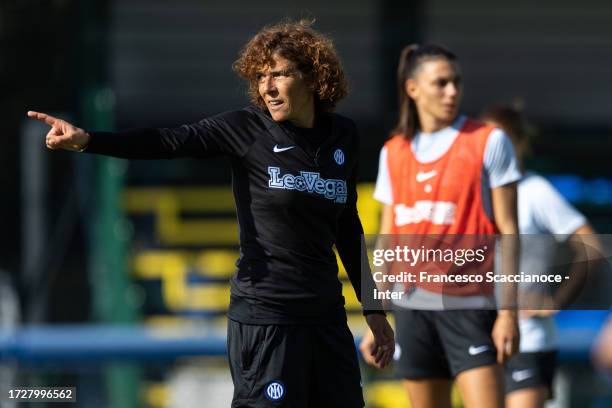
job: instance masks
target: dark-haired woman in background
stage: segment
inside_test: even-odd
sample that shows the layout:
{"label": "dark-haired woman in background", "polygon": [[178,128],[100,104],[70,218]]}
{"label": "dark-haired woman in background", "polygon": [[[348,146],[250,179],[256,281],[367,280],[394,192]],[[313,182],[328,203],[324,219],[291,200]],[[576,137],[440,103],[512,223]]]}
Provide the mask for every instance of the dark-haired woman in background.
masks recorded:
{"label": "dark-haired woman in background", "polygon": [[[520,337],[519,353],[512,357],[505,365],[506,408],[543,408],[547,399],[552,398],[552,384],[556,365],[557,335],[553,316],[558,308],[569,302],[584,281],[586,270],[576,270],[581,264],[591,269],[599,256],[601,246],[586,218],[579,212],[543,177],[528,170],[518,183],[518,217],[522,243],[520,270],[533,274],[547,272],[553,265],[555,241],[567,242],[575,254],[570,280],[565,281],[555,292],[555,300],[538,310],[534,304],[533,310],[521,310],[519,319]],[[520,165],[523,169],[524,159],[530,150],[529,127],[521,112],[517,109],[504,106],[496,106],[485,109],[480,120],[504,130],[513,143]],[[520,284],[520,295],[528,296],[530,292],[543,292],[536,285]],[[586,254],[593,253],[585,262],[579,262],[586,248]],[[571,293],[565,290],[570,284],[574,287]]]}
{"label": "dark-haired woman in background", "polygon": [[[406,46],[401,55],[398,71],[399,121],[381,152],[375,197],[384,204],[380,234],[435,234],[444,236],[454,234],[517,234],[516,183],[521,177],[510,139],[501,131],[458,114],[462,93],[460,69],[455,55],[443,47],[434,45]],[[422,286],[417,283],[408,294],[394,304],[397,337],[396,354],[397,372],[403,379],[413,407],[450,407],[450,392],[452,380],[456,380],[466,407],[503,407],[503,381],[501,364],[514,353],[518,345],[518,332],[516,311],[512,305],[502,310],[486,310],[492,299],[482,294],[478,285],[468,284],[454,292],[441,287]],[[360,347],[365,359],[371,361],[370,351],[374,344],[373,337],[366,333]],[[454,310],[444,310],[452,302]]]}

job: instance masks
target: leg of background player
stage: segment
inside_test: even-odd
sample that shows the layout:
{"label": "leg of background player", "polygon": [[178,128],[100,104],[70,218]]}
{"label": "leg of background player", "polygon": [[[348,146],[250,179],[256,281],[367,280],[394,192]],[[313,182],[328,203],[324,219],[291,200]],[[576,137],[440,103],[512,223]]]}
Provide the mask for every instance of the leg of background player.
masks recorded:
{"label": "leg of background player", "polygon": [[460,373],[457,377],[457,383],[460,390],[463,401],[466,408],[481,408],[503,407],[504,398],[503,387],[503,382],[501,366],[497,365],[488,365],[467,370]]}
{"label": "leg of background player", "polygon": [[451,381],[447,379],[428,379],[424,380],[404,380],[404,386],[408,392],[412,407],[425,408],[450,408],[451,406],[450,394],[451,388]]}
{"label": "leg of background player", "polygon": [[506,408],[539,408],[543,407],[548,395],[548,391],[546,387],[533,387],[510,392],[506,397]]}

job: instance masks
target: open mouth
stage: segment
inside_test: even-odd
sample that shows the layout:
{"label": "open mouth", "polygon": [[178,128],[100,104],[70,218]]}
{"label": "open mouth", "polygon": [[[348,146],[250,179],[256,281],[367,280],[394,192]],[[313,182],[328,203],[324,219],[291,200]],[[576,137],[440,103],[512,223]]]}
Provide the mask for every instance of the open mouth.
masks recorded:
{"label": "open mouth", "polygon": [[269,100],[267,103],[268,107],[271,109],[276,109],[280,107],[284,102],[281,100]]}

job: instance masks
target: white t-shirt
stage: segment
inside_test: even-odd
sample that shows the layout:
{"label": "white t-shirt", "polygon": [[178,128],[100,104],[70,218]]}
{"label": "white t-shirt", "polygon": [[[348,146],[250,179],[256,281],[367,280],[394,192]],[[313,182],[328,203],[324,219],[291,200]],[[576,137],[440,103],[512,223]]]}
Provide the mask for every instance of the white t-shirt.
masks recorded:
{"label": "white t-shirt", "polygon": [[[551,241],[564,241],[579,228],[587,223],[586,218],[564,199],[562,195],[544,177],[532,172],[527,172],[518,185],[518,208],[519,228],[521,235],[521,255],[520,270],[533,273],[546,270],[552,259],[554,245],[549,245],[545,239],[545,235],[551,235]],[[536,317],[527,319],[522,318],[518,321],[521,335],[520,352],[535,352],[552,350],[557,348],[557,336],[553,317]]]}
{"label": "white t-shirt", "polygon": [[554,234],[558,240],[565,240],[579,228],[587,223],[586,218],[569,203],[552,185],[548,180],[534,172],[528,171],[520,181],[518,185],[518,200],[519,228],[521,234]]}
{"label": "white t-shirt", "polygon": [[[499,129],[494,129],[487,140],[483,159],[482,196],[484,209],[489,218],[493,220],[490,189],[502,186],[520,180],[521,174],[511,141],[505,133]],[[481,296],[452,296],[433,293],[421,288],[417,288],[408,295],[393,301],[399,307],[426,310],[487,308],[495,307],[494,299]],[[423,163],[431,162],[439,159],[448,151],[457,137],[467,118],[460,115],[451,126],[432,133],[417,132],[411,143],[411,148],[416,159]],[[384,146],[380,154],[378,175],[374,194],[374,198],[385,204],[393,204],[393,196],[388,166],[386,149]],[[401,291],[401,285],[393,289]]]}

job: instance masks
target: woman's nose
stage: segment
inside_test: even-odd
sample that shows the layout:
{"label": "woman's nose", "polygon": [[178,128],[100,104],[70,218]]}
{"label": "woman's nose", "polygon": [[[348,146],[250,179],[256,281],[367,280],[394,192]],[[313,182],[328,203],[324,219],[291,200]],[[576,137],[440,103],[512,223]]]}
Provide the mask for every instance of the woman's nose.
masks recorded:
{"label": "woman's nose", "polygon": [[267,93],[272,92],[275,90],[275,84],[274,80],[272,76],[266,76],[263,80],[264,84],[263,82],[264,91]]}

